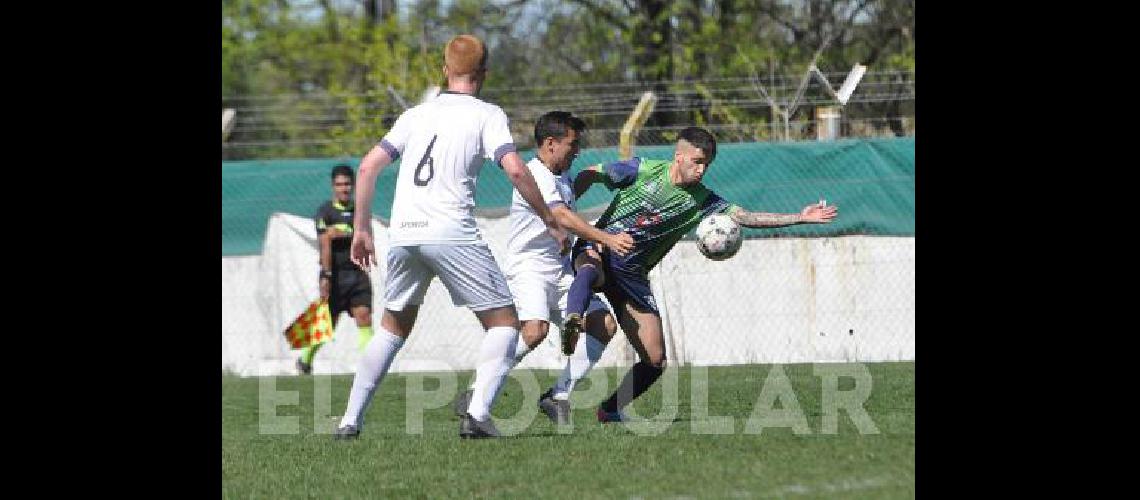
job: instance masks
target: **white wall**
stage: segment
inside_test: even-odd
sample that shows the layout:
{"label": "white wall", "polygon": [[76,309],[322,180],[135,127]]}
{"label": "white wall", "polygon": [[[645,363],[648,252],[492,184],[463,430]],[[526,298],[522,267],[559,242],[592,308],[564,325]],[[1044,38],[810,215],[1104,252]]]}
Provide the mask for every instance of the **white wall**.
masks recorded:
{"label": "white wall", "polygon": [[[782,363],[841,361],[914,360],[914,238],[848,236],[835,238],[746,240],[740,252],[729,261],[713,262],[700,255],[691,241],[680,241],[650,275],[663,317],[670,361],[699,364]],[[244,375],[293,374],[297,351],[290,351],[282,335],[285,328],[317,294],[317,252],[314,228],[309,219],[277,213],[270,220],[262,256],[222,258],[222,369]],[[482,332],[471,311],[452,306],[446,290],[435,280],[428,291],[416,328],[395,361],[392,371],[438,370],[445,365],[457,370],[472,370]],[[318,353],[314,366],[315,373],[353,373],[357,357],[355,324],[346,314],[339,323],[335,339]],[[561,368],[557,328],[552,328],[549,338],[519,366],[537,368]],[[478,221],[495,256],[502,256],[508,229],[506,218],[483,218]],[[630,365],[636,357],[621,333],[600,361],[599,366]],[[373,271],[374,311],[383,310],[383,267]],[[379,262],[385,262],[386,231],[374,220]]]}

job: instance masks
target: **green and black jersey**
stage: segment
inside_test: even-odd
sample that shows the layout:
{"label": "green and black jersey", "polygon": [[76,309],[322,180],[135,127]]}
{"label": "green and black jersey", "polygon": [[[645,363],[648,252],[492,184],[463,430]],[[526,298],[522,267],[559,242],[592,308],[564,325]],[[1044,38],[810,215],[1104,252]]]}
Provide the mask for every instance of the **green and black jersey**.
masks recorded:
{"label": "green and black jersey", "polygon": [[337,238],[331,239],[332,263],[335,271],[344,270],[356,270],[355,266],[351,261],[349,252],[351,244],[351,236],[353,232],[353,221],[356,207],[350,202],[345,206],[334,199],[323,203],[319,208],[315,217],[316,229],[318,236],[324,233],[327,229],[332,228],[342,232],[347,233],[348,237]]}
{"label": "green and black jersey", "polygon": [[681,238],[704,218],[714,213],[730,213],[739,206],[730,203],[700,183],[684,186],[673,185],[668,172],[673,160],[652,160],[635,157],[628,160],[590,167],[600,172],[605,186],[618,192],[595,226],[611,234],[623,232],[630,234],[634,241],[633,249],[624,257],[616,257],[632,270],[647,274]]}

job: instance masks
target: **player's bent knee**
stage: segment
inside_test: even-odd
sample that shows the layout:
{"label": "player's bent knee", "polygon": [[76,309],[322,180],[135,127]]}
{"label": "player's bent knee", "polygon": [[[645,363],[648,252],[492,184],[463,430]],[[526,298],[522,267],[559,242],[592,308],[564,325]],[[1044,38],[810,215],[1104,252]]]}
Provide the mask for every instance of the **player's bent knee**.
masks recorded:
{"label": "player's bent knee", "polygon": [[367,308],[362,310],[357,310],[353,312],[353,316],[355,321],[358,326],[371,326],[372,322],[370,311]]}
{"label": "player's bent knee", "polygon": [[612,338],[616,334],[617,330],[617,325],[616,321],[612,315],[606,314],[604,318],[604,330],[608,338]]}
{"label": "player's bent knee", "polygon": [[601,265],[600,262],[588,262],[578,267],[579,275],[582,270],[588,267],[593,269],[595,277],[590,286],[594,290],[601,290],[605,283],[605,274]]}
{"label": "player's bent knee", "polygon": [[520,334],[527,346],[534,348],[547,337],[549,329],[549,323],[537,320],[528,320],[522,323]]}
{"label": "player's bent knee", "polygon": [[381,317],[381,326],[392,334],[403,338],[407,338],[415,324],[418,314],[419,305],[409,305],[398,311],[389,309],[385,309]]}
{"label": "player's bent knee", "polygon": [[616,324],[610,314],[599,311],[596,311],[587,315],[585,323],[585,328],[588,334],[600,341],[606,343],[610,341],[616,332]]}
{"label": "player's bent knee", "polygon": [[653,367],[664,369],[666,365],[666,358],[664,350],[649,349],[646,353],[646,357],[642,360]]}
{"label": "player's bent knee", "polygon": [[520,325],[515,307],[512,305],[507,305],[476,312],[475,314],[482,324],[484,329],[488,329],[498,327],[511,327],[519,330]]}

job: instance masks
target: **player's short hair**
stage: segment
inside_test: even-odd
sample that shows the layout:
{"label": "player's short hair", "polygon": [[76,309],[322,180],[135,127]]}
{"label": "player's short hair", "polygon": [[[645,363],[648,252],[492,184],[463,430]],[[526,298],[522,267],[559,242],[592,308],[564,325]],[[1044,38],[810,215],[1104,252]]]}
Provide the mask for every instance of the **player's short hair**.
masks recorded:
{"label": "player's short hair", "polygon": [[349,165],[343,164],[338,164],[332,169],[330,178],[335,182],[336,176],[348,176],[351,180],[355,177],[352,169]]}
{"label": "player's short hair", "polygon": [[679,139],[683,139],[704,152],[710,165],[715,158],[716,154],[716,139],[711,133],[701,127],[688,127],[682,130],[679,135]]}
{"label": "player's short hair", "polygon": [[447,43],[444,53],[445,64],[452,76],[458,76],[471,74],[486,67],[487,53],[485,45],[475,36],[464,34],[455,36]]}
{"label": "player's short hair", "polygon": [[557,139],[562,139],[568,134],[568,130],[573,129],[580,136],[585,129],[585,124],[583,120],[565,111],[551,111],[540,116],[535,125],[534,132],[534,137],[536,146],[541,146],[543,141],[546,137],[551,137]]}

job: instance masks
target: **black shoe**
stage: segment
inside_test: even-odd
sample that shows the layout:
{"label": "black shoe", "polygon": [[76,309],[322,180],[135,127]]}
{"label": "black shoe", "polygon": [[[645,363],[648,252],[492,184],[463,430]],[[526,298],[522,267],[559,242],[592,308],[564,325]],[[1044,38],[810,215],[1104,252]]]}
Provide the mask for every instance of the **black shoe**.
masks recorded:
{"label": "black shoe", "polygon": [[302,375],[307,375],[311,374],[312,369],[312,365],[304,363],[299,357],[296,363],[296,367]]}
{"label": "black shoe", "polygon": [[453,403],[453,407],[455,415],[460,417],[464,416],[467,412],[473,392],[472,388],[467,390],[457,395]]}
{"label": "black shoe", "polygon": [[348,440],[357,439],[360,433],[359,429],[353,425],[348,425],[346,426],[337,428],[333,436],[335,440]]}
{"label": "black shoe", "polygon": [[614,412],[609,412],[599,407],[596,412],[598,422],[603,423],[628,423],[641,421],[643,419],[636,419],[632,418],[620,411]]}
{"label": "black shoe", "polygon": [[558,426],[566,426],[571,424],[569,400],[557,400],[552,398],[553,389],[550,389],[540,397],[538,404],[539,408]]}
{"label": "black shoe", "polygon": [[465,439],[469,438],[473,439],[484,438],[497,438],[501,435],[489,417],[484,423],[477,420],[469,414],[465,413],[461,418],[459,433],[460,437]]}
{"label": "black shoe", "polygon": [[580,315],[576,313],[571,313],[565,317],[561,334],[562,346],[562,351],[564,355],[569,356],[573,354],[578,340],[579,334],[582,329],[582,319]]}

